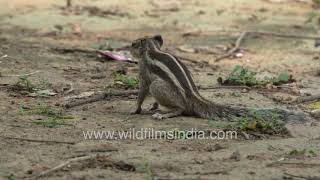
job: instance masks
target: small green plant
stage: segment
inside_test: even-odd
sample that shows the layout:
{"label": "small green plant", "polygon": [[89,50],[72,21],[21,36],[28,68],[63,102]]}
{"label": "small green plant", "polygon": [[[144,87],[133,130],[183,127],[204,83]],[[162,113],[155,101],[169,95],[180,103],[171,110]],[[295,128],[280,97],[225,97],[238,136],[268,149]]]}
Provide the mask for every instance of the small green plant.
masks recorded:
{"label": "small green plant", "polygon": [[48,118],[45,120],[37,121],[33,121],[33,123],[37,125],[41,125],[45,127],[52,128],[54,128],[60,126],[73,126],[70,124],[66,123],[60,119],[57,119],[49,117],[50,118]]}
{"label": "small green plant", "polygon": [[145,158],[143,158],[143,162],[141,166],[139,167],[140,171],[144,172],[146,179],[147,180],[153,180],[154,178],[150,164],[150,162]]}
{"label": "small green plant", "polygon": [[313,20],[319,15],[315,12],[310,12],[309,14],[308,12],[308,16],[307,14],[308,18],[305,22],[307,24],[313,22]]}
{"label": "small green plant", "polygon": [[234,129],[242,131],[257,132],[265,134],[282,134],[286,132],[285,123],[280,120],[280,115],[276,112],[264,112],[252,111],[248,113],[248,115],[240,117],[236,117],[235,122],[236,123],[231,126],[232,129]]}
{"label": "small green plant", "polygon": [[28,76],[20,76],[18,80],[14,86],[18,89],[23,90],[30,92],[34,92],[35,91],[35,87],[36,87],[28,78]]}
{"label": "small green plant", "polygon": [[50,88],[52,85],[48,80],[49,79],[41,78],[40,79],[36,86],[37,86],[37,89],[42,90]]}
{"label": "small green plant", "polygon": [[5,172],[0,171],[0,179],[3,180],[1,179],[5,180],[3,179],[12,180],[16,180],[16,177],[12,174]]}
{"label": "small green plant", "polygon": [[312,157],[317,157],[317,152],[316,154],[315,150],[311,149],[309,149],[308,154]]}
{"label": "small green plant", "polygon": [[278,74],[280,75],[276,77],[271,79],[267,79],[266,78],[265,83],[271,83],[275,85],[280,85],[280,84],[293,82],[295,81],[292,77],[292,76],[287,73],[280,73],[282,74]]}
{"label": "small green plant", "polygon": [[32,93],[40,90],[44,90],[50,87],[51,85],[48,80],[47,80],[43,78],[40,79],[39,82],[32,82],[29,78],[28,76],[20,76],[18,80],[13,86],[13,88],[14,90],[25,91]]}
{"label": "small green plant", "polygon": [[7,176],[8,180],[16,180],[16,177],[12,174],[11,173],[8,177]]}
{"label": "small green plant", "polygon": [[66,126],[72,126],[72,125],[65,122],[65,120],[69,119],[73,119],[73,117],[69,115],[65,115],[63,112],[50,107],[50,106],[45,105],[41,104],[39,104],[35,107],[31,108],[27,108],[26,106],[22,105],[20,105],[20,112],[23,113],[34,114],[44,116],[47,118],[43,120],[37,120],[33,121],[33,123],[38,125],[42,125],[46,127],[53,128],[59,126],[65,125]]}
{"label": "small green plant", "polygon": [[315,6],[316,5],[318,8],[320,5],[320,0],[312,0]]}
{"label": "small green plant", "polygon": [[256,77],[257,73],[250,70],[241,66],[237,65],[226,79],[227,80],[223,80],[220,76],[217,81],[221,84],[226,85],[236,85],[255,86],[262,86],[270,83],[276,85],[280,85],[280,84],[293,82],[294,80],[290,74],[286,73],[282,73],[276,77],[262,80],[258,80]]}
{"label": "small green plant", "polygon": [[222,83],[225,84],[242,85],[252,86],[259,85],[259,81],[257,81],[256,77],[256,73],[249,70],[239,65],[237,65],[233,70],[226,80]]}
{"label": "small green plant", "polygon": [[295,149],[291,151],[288,153],[288,156],[292,157],[295,156],[295,157],[300,156],[304,156],[306,152],[306,149],[300,150]]}
{"label": "small green plant", "polygon": [[135,77],[130,76],[118,73],[115,73],[114,85],[120,86],[127,89],[134,89],[138,88],[139,84],[139,80]]}
{"label": "small green plant", "polygon": [[0,179],[3,180],[1,179],[5,180],[3,179],[12,180],[16,180],[17,179],[15,175],[13,174],[8,173],[4,172],[0,172]]}
{"label": "small green plant", "polygon": [[146,176],[146,180],[153,180],[153,175],[150,165],[151,164],[147,161],[144,162],[144,167]]}
{"label": "small green plant", "polygon": [[305,157],[315,157],[317,156],[316,152],[312,149],[306,150],[308,149],[304,149],[300,150],[295,149],[293,150],[288,153],[287,152],[287,157],[290,158]]}

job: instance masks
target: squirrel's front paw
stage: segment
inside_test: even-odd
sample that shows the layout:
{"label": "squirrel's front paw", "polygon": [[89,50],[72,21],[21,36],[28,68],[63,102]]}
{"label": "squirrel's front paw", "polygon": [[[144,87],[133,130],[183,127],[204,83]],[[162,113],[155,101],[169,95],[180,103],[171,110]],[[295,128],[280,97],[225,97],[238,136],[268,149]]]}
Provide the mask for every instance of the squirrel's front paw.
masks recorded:
{"label": "squirrel's front paw", "polygon": [[152,115],[152,118],[159,120],[165,119],[165,118],[162,114],[158,113],[156,113]]}
{"label": "squirrel's front paw", "polygon": [[148,110],[153,111],[154,111],[158,109],[159,108],[159,104],[156,102],[154,103],[153,103],[151,108]]}

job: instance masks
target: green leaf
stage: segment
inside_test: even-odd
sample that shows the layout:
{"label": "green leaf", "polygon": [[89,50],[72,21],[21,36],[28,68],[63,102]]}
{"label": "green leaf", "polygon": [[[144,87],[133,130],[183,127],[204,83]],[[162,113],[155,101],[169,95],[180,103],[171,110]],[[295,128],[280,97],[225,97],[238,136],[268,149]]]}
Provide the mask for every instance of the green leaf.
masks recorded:
{"label": "green leaf", "polygon": [[290,75],[286,73],[282,73],[278,76],[278,80],[282,82],[288,82],[290,79]]}

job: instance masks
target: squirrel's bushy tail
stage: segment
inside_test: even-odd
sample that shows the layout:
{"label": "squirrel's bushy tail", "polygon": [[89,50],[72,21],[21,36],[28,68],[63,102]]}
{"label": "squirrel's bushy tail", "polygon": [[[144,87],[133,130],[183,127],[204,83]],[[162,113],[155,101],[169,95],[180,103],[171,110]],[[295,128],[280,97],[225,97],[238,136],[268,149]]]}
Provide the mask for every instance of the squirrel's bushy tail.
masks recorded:
{"label": "squirrel's bushy tail", "polygon": [[247,109],[238,107],[240,108],[231,107],[215,103],[212,102],[204,99],[200,100],[194,100],[193,103],[193,112],[195,116],[207,119],[225,119],[230,120],[234,118],[235,117],[243,115],[247,113],[248,112]]}
{"label": "squirrel's bushy tail", "polygon": [[301,123],[310,120],[310,116],[302,111],[291,111],[282,109],[272,108],[252,108],[238,107],[234,107],[218,104],[204,99],[202,100],[197,99],[193,101],[193,112],[195,116],[206,119],[222,119],[232,121],[230,120],[235,120],[236,117],[238,117],[261,118],[265,120],[279,119],[284,121],[288,121],[297,123]]}

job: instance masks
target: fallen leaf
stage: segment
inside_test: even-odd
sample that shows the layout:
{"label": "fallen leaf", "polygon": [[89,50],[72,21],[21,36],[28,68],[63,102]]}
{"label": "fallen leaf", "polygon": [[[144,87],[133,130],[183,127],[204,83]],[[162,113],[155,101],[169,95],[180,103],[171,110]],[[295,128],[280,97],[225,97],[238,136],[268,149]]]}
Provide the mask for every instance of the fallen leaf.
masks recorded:
{"label": "fallen leaf", "polygon": [[134,58],[129,57],[129,55],[128,51],[106,51],[108,50],[103,51],[99,50],[98,52],[103,56],[109,59],[115,60],[118,61],[133,63],[138,63],[132,59]]}
{"label": "fallen leaf", "polygon": [[313,103],[312,103],[307,106],[308,108],[313,109],[320,109],[320,101],[318,101]]}

